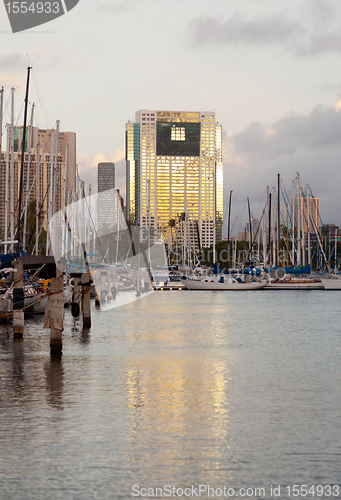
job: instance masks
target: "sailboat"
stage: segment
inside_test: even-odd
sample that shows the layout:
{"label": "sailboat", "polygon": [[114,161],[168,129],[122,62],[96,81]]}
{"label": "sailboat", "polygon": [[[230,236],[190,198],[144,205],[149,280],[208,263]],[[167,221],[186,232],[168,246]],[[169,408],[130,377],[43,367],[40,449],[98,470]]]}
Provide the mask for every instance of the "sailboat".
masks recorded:
{"label": "sailboat", "polygon": [[230,275],[221,274],[219,275],[211,275],[201,276],[197,278],[193,278],[181,279],[182,284],[190,290],[258,290],[263,289],[267,285],[268,281],[265,279],[252,278],[248,275],[241,277],[238,276],[234,277]]}

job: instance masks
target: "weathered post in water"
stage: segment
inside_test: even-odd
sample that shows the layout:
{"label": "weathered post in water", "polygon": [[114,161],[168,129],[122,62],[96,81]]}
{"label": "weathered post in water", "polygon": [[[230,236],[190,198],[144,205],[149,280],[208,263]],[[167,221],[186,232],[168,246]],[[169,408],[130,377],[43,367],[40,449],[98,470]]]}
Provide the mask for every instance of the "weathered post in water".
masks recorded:
{"label": "weathered post in water", "polygon": [[113,270],[112,279],[112,286],[111,290],[112,292],[112,296],[115,301],[117,292],[116,275],[116,269]]}
{"label": "weathered post in water", "polygon": [[107,302],[111,302],[112,298],[112,273],[110,270],[107,274]]}
{"label": "weathered post in water", "polygon": [[90,279],[89,274],[84,272],[82,275],[82,302],[83,324],[83,329],[87,329],[91,328],[91,319],[90,296]]}
{"label": "weathered post in water", "polygon": [[103,304],[105,303],[106,299],[106,285],[107,271],[103,271],[101,272],[100,283],[100,303]]}
{"label": "weathered post in water", "polygon": [[82,294],[81,285],[82,273],[76,272],[74,272],[69,275],[74,279],[74,285],[71,309],[72,316],[75,318],[79,317],[81,310]]}
{"label": "weathered post in water", "polygon": [[150,291],[150,285],[151,283],[150,276],[147,270],[144,270],[143,274],[144,276],[144,286],[143,291],[146,293]]}
{"label": "weathered post in water", "polygon": [[100,279],[100,275],[98,269],[97,271],[96,269],[94,278],[95,284],[95,305],[96,309],[100,309],[100,299],[99,301],[101,283]]}
{"label": "weathered post in water", "polygon": [[24,275],[23,270],[23,263],[20,261],[15,262],[14,276],[13,299],[13,329],[14,337],[22,337],[24,332],[24,300],[23,279]]}
{"label": "weathered post in water", "polygon": [[140,269],[138,268],[136,272],[136,296],[139,297],[141,292],[140,291]]}
{"label": "weathered post in water", "polygon": [[48,293],[48,299],[45,312],[44,327],[51,329],[50,338],[50,351],[51,355],[62,355],[62,342],[63,320],[64,310],[63,287],[63,272],[56,265],[56,273],[57,277],[51,279],[50,289]]}

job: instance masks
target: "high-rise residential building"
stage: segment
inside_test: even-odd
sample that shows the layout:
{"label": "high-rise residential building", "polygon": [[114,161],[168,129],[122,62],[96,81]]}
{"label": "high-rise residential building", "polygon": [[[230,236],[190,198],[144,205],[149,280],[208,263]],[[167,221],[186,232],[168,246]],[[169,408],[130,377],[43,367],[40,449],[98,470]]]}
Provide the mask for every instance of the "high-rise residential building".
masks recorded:
{"label": "high-rise residential building", "polygon": [[[27,191],[28,204],[38,199],[40,215],[44,220],[44,227],[47,228],[47,217],[50,210],[49,216],[61,209],[63,205],[63,197],[65,193],[65,205],[69,202],[76,187],[76,134],[72,132],[61,132],[57,129],[40,129],[32,126],[32,134],[28,127],[25,142],[22,200],[22,210],[23,210]],[[7,240],[13,234],[17,225],[20,174],[21,168],[22,146],[23,127],[14,127],[12,139],[11,125],[7,124],[7,137],[3,139],[2,144],[0,179],[0,226],[2,230],[1,238],[7,236]],[[7,233],[5,229],[7,219]]]}
{"label": "high-rise residential building", "polygon": [[307,233],[308,231],[308,208],[309,210],[310,222],[309,227],[312,234],[315,230],[318,231],[319,225],[319,198],[309,195],[302,198],[303,218],[303,224],[304,232]]}
{"label": "high-rise residential building", "polygon": [[294,225],[298,227],[298,223],[300,222],[301,227],[306,235],[308,232],[308,208],[309,210],[309,214],[310,224],[309,222],[310,233],[313,234],[319,231],[319,198],[313,196],[309,194],[308,197],[304,191],[303,195],[300,199],[300,210],[301,214],[299,222],[298,202],[298,198],[294,198],[293,204],[294,210]]}
{"label": "high-rise residential building", "polygon": [[98,164],[98,228],[101,228],[107,231],[111,229],[115,223],[115,208],[117,195],[115,188],[115,164],[111,162],[102,162]]}
{"label": "high-rise residential building", "polygon": [[190,112],[186,111],[169,111],[141,110],[135,114],[135,123],[126,123],[126,196],[127,218],[136,225],[150,227],[160,231],[169,239],[169,233],[173,227],[178,235],[186,229],[176,231],[177,226],[184,225],[192,229],[192,233],[197,235],[196,244],[208,248],[221,238],[223,215],[223,175],[222,152],[222,127],[216,121],[215,112],[209,111]]}
{"label": "high-rise residential building", "polygon": [[109,234],[112,232],[121,231],[125,226],[125,221],[123,205],[123,199],[118,189],[115,188],[115,164],[111,162],[103,162],[98,164],[98,230],[102,233]]}
{"label": "high-rise residential building", "polygon": [[98,193],[113,189],[115,188],[115,164],[111,162],[102,162],[98,164]]}

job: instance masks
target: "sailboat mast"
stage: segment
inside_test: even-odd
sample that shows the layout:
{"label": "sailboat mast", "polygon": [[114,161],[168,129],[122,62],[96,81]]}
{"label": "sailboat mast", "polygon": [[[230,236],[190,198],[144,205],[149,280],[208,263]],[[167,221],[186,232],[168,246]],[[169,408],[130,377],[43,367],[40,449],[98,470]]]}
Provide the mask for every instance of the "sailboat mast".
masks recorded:
{"label": "sailboat mast", "polygon": [[310,268],[310,272],[312,271],[311,268],[311,250],[310,231],[310,207],[309,190],[309,186],[307,183],[306,188],[306,192],[307,212],[307,229],[308,249],[308,264]]}
{"label": "sailboat mast", "polygon": [[292,264],[295,265],[295,209],[294,211],[295,205],[295,183],[296,182],[292,181],[292,205],[291,209],[292,215],[292,227],[291,225],[292,233]]}
{"label": "sailboat mast", "polygon": [[14,228],[14,92],[15,90],[12,86],[11,91],[11,139],[10,152],[11,156],[10,163],[10,241],[11,239],[10,251],[13,252]]}
{"label": "sailboat mast", "polygon": [[275,235],[276,223],[276,214],[277,216],[276,209],[276,191],[274,186],[273,189],[273,218],[274,220],[273,225],[274,223],[273,230],[273,237],[272,241],[273,253],[273,257],[272,262],[274,267],[276,267],[276,239]]}
{"label": "sailboat mast", "polygon": [[266,245],[267,247],[266,238],[266,221],[265,212],[265,208],[264,206],[262,217],[262,247],[263,257],[264,269],[267,265],[267,258]]}
{"label": "sailboat mast", "polygon": [[251,256],[252,259],[251,253],[252,251],[253,242],[252,239],[252,225],[251,214],[250,207],[249,198],[247,198],[248,206],[249,224],[249,257]]}
{"label": "sailboat mast", "polygon": [[28,157],[27,169],[26,178],[25,197],[24,216],[23,242],[23,249],[25,252],[26,248],[26,238],[27,218],[28,198],[29,194],[30,180],[30,167],[31,153],[33,134],[33,124],[34,108],[34,104],[33,102],[31,113],[30,126],[29,130],[30,130],[29,138]]}
{"label": "sailboat mast", "polygon": [[57,153],[54,150],[54,132],[52,129],[50,140],[50,147],[51,151],[50,156],[50,166],[49,193],[48,210],[47,225],[48,231],[47,229],[46,244],[46,255],[50,255],[50,229],[49,225],[52,218],[53,212],[54,185],[54,171],[53,166],[54,164],[53,159],[53,155]]}
{"label": "sailboat mast", "polygon": [[288,218],[288,205],[286,202],[286,244],[287,248],[286,255],[286,266],[289,267],[289,235]]}
{"label": "sailboat mast", "polygon": [[2,143],[3,124],[3,99],[4,89],[2,86],[2,89],[0,91],[0,161],[1,161]]}
{"label": "sailboat mast", "polygon": [[53,189],[52,208],[52,212],[51,216],[53,216],[56,210],[56,199],[58,192],[57,187],[59,183],[57,168],[58,147],[59,135],[59,130],[60,120],[56,120],[56,131],[54,139],[55,139],[54,150],[54,158],[53,179]]}
{"label": "sailboat mast", "polygon": [[10,131],[9,124],[7,124],[7,136],[6,159],[6,170],[5,193],[5,220],[4,235],[5,245],[4,250],[5,254],[7,253],[8,249],[7,245],[8,237],[8,210],[9,206],[8,202],[9,192],[9,180],[10,176],[9,167],[9,163],[10,141]]}
{"label": "sailboat mast", "polygon": [[[64,229],[63,247],[62,254],[65,258],[67,254],[67,241],[68,229],[67,225],[66,208],[66,189],[67,171],[68,151],[68,147],[69,143],[68,142],[66,143],[65,154],[64,176],[63,183],[63,187],[62,206],[62,210]],[[91,197],[89,197],[89,200],[91,200]]]}
{"label": "sailboat mast", "polygon": [[268,226],[268,232],[269,254],[268,252],[269,258],[269,265],[271,268],[271,192],[269,192],[269,204],[268,211],[269,209]]}
{"label": "sailboat mast", "polygon": [[300,206],[301,226],[301,237],[302,257],[302,262],[304,268],[306,264],[305,253],[305,236],[304,217],[303,207],[304,199],[304,195],[303,190],[304,189],[300,188],[300,193],[301,197]]}
{"label": "sailboat mast", "polygon": [[300,188],[299,178],[299,173],[297,173],[297,182],[296,186],[297,194],[297,220],[298,224],[297,229],[297,263],[299,267],[301,264],[301,222],[300,201],[300,193],[299,186]]}
{"label": "sailboat mast", "polygon": [[38,247],[39,239],[39,209],[40,187],[40,146],[38,142],[37,147],[37,161],[36,166],[37,164],[36,177],[36,236],[35,251],[38,256],[39,253],[39,245]]}
{"label": "sailboat mast", "polygon": [[228,221],[228,236],[227,234],[228,239],[227,243],[228,251],[228,260],[230,260],[230,252],[229,248],[230,236],[230,227],[231,209],[232,191],[233,193],[232,189],[230,192],[229,199],[229,204]]}
{"label": "sailboat mast", "polygon": [[31,67],[27,67],[27,78],[25,98],[24,120],[22,140],[22,153],[21,158],[20,183],[19,191],[18,214],[18,218],[17,233],[18,231],[17,240],[17,252],[21,251],[20,250],[20,230],[21,208],[22,195],[23,183],[24,159],[25,148],[26,134],[27,112],[28,104],[29,80]]}
{"label": "sailboat mast", "polygon": [[212,222],[213,224],[213,235],[212,233],[213,241],[213,256],[212,260],[213,264],[216,264],[216,216],[217,218],[216,206],[216,164],[214,164],[213,181],[213,218]]}
{"label": "sailboat mast", "polygon": [[278,203],[277,204],[277,210],[278,208],[277,215],[277,264],[279,267],[280,263],[280,174],[278,174],[278,182],[277,199]]}
{"label": "sailboat mast", "polygon": [[238,232],[238,215],[236,218],[236,227],[235,238],[234,245],[233,262],[232,266],[235,270],[236,266],[237,248]]}

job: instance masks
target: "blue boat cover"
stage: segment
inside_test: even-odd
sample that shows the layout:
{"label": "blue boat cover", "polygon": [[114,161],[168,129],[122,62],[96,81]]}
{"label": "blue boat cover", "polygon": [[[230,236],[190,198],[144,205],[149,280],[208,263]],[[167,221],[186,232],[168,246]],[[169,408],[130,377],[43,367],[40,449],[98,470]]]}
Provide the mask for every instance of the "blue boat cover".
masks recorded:
{"label": "blue boat cover", "polygon": [[[20,253],[12,252],[14,253],[1,254],[0,257],[0,268],[7,267],[14,260],[20,257],[21,254]],[[24,251],[23,254],[23,255],[27,255]]]}

